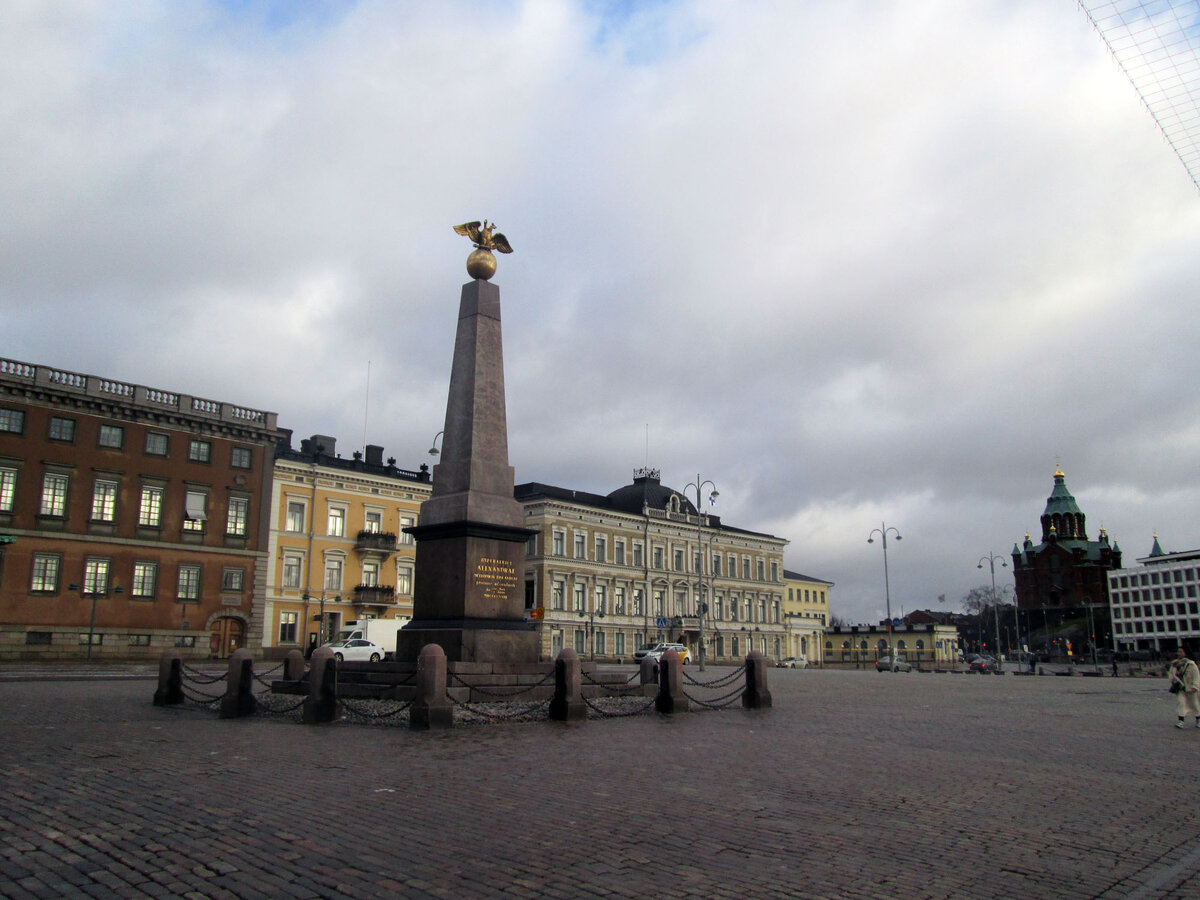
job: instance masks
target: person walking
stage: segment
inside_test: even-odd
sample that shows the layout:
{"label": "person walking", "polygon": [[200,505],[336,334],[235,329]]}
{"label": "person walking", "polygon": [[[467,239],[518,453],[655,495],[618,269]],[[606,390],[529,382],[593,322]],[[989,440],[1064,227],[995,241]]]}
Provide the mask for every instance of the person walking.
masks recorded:
{"label": "person walking", "polygon": [[1175,683],[1179,685],[1176,693],[1177,701],[1177,728],[1185,728],[1185,719],[1189,714],[1195,718],[1195,726],[1200,729],[1200,670],[1181,644],[1176,651],[1176,658],[1170,663],[1169,674],[1173,691]]}

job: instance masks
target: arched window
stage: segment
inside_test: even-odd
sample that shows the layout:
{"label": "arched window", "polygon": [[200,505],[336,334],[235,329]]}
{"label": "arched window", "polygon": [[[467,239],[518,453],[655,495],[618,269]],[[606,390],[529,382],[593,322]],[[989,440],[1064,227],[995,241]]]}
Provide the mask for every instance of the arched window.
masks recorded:
{"label": "arched window", "polygon": [[[833,645],[832,641],[826,641],[825,645],[825,649],[829,650],[833,650]],[[843,647],[848,646],[848,643],[844,642]]]}
{"label": "arched window", "polygon": [[923,650],[925,647],[924,642],[921,638],[916,641],[916,650]]}
{"label": "arched window", "polygon": [[850,643],[848,640],[844,640],[842,644],[842,649],[846,650],[850,648]]}
{"label": "arched window", "polygon": [[860,644],[860,649],[864,651],[868,649],[868,641],[865,639],[863,639]]}
{"label": "arched window", "polygon": [[897,643],[897,650],[906,650],[906,642],[903,640],[899,640]]}

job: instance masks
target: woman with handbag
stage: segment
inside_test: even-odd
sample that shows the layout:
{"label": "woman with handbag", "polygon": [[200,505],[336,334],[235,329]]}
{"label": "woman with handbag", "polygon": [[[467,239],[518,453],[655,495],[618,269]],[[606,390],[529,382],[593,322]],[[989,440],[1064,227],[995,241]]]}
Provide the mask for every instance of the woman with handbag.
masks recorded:
{"label": "woman with handbag", "polygon": [[1191,715],[1195,717],[1196,728],[1200,728],[1200,668],[1189,658],[1182,644],[1176,651],[1176,659],[1169,665],[1170,691],[1176,694],[1177,700],[1177,728],[1184,728],[1186,716]]}

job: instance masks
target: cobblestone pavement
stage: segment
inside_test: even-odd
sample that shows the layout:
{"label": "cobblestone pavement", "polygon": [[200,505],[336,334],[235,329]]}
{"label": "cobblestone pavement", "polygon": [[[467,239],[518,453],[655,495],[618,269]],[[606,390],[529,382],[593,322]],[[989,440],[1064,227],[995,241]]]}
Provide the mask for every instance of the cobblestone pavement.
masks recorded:
{"label": "cobblestone pavement", "polygon": [[481,725],[431,733],[342,723],[314,727],[277,717],[222,721],[207,709],[155,709],[152,682],[135,680],[29,680],[0,682],[0,895],[7,897],[609,897],[1000,898],[1200,898],[1200,813],[1196,807],[1200,729],[1174,729],[1173,700],[1161,680],[770,670],[774,708],[554,723]]}

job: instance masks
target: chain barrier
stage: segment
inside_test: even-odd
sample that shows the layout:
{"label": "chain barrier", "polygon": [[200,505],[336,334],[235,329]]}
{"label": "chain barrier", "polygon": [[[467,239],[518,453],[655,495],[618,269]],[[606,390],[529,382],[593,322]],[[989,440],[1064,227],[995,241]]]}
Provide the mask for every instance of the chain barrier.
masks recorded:
{"label": "chain barrier", "polygon": [[225,680],[228,676],[228,672],[224,672],[219,675],[213,676],[196,669],[185,664],[181,664],[182,671],[192,676],[191,680],[195,681],[202,684],[211,684]]}
{"label": "chain barrier", "polygon": [[619,699],[617,698],[596,698],[596,700],[584,697],[584,701],[590,710],[594,711],[600,718],[618,718],[644,715],[654,707],[656,701],[656,697],[650,697],[642,704],[632,709],[623,711],[613,711],[602,708],[596,701],[602,701],[606,699]]}
{"label": "chain barrier", "polygon": [[459,701],[448,692],[447,697],[455,707],[469,713],[491,721],[504,721],[522,719],[529,719],[536,711],[548,709],[548,704],[544,701],[538,701],[522,705],[509,703],[508,706],[520,706],[520,708],[501,711],[490,711],[484,708],[487,704],[468,701]]}
{"label": "chain barrier", "polygon": [[743,677],[745,673],[743,668],[737,668],[726,676],[710,681],[700,681],[694,678],[686,670],[683,670],[683,682],[695,686],[716,689],[726,686]]}
{"label": "chain barrier", "polygon": [[302,707],[307,698],[302,697],[297,701],[289,705],[284,706],[274,705],[275,698],[269,690],[254,694],[258,704],[258,712],[266,714],[283,716],[294,712]]}
{"label": "chain barrier", "polygon": [[[587,673],[583,671],[582,678],[587,683],[599,687],[611,692],[615,696],[623,696],[640,692],[642,687],[641,683],[633,684],[633,677],[621,685],[617,685],[610,682],[601,682],[594,679]],[[635,678],[640,676],[635,674]]]}
{"label": "chain barrier", "polygon": [[185,685],[182,689],[184,695],[187,700],[202,706],[212,706],[220,703],[223,695],[212,695],[191,689]]}
{"label": "chain barrier", "polygon": [[737,686],[734,690],[727,694],[709,701],[703,700],[694,696],[685,690],[683,691],[684,695],[692,702],[702,707],[710,709],[722,709],[733,705],[734,699],[740,696],[743,692],[742,686]]}
{"label": "chain barrier", "polygon": [[459,686],[468,688],[472,691],[489,696],[509,698],[515,697],[528,693],[534,689],[543,686],[556,676],[552,670],[536,683],[523,686],[518,689],[501,689],[493,690],[482,687],[465,680],[453,672],[448,672],[448,679]]}
{"label": "chain barrier", "polygon": [[[339,704],[344,714],[348,713],[352,716],[371,721],[379,721],[397,716],[408,711],[412,705],[412,701],[390,701],[384,700],[359,702],[347,699],[341,699]],[[372,712],[366,704],[388,704],[394,707],[380,712]]]}

